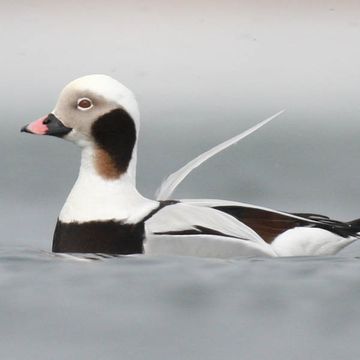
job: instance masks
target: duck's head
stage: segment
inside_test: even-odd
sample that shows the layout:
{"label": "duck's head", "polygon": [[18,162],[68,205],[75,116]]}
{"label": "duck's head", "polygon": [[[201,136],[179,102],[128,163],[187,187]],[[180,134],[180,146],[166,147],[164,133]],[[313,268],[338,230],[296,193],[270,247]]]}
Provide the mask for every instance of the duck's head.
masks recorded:
{"label": "duck's head", "polygon": [[93,149],[95,159],[98,164],[108,164],[107,169],[109,177],[115,177],[126,171],[133,154],[139,127],[139,113],[137,103],[132,92],[118,81],[106,75],[89,75],[77,79],[67,84],[61,92],[55,107],[51,113],[23,127],[20,131],[40,135],[50,135],[66,139],[75,143],[82,147]]}

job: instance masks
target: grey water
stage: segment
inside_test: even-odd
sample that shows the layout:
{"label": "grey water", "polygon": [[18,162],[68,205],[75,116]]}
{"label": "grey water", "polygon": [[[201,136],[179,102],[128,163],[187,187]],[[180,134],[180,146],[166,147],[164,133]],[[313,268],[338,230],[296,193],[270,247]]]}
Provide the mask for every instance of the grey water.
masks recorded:
{"label": "grey water", "polygon": [[19,128],[51,111],[61,88],[76,77],[94,73],[109,74],[131,88],[138,98],[142,117],[139,148],[138,187],[142,194],[151,198],[161,179],[200,153],[284,108],[288,111],[281,117],[241,143],[205,164],[180,186],[175,194],[177,198],[215,198],[236,200],[292,212],[316,212],[341,220],[360,218],[359,113],[360,39],[359,0],[320,0],[312,1],[252,0],[130,1],[26,1],[1,2],[0,163],[0,360],[127,359],[135,360],[264,359],[360,359],[360,321],[359,306],[360,284],[360,244],[353,244],[333,258],[240,258],[227,261],[222,260],[170,257],[125,257],[96,259],[55,256],[48,252],[56,219],[77,174],[79,159],[78,149],[55,139],[19,136]]}
{"label": "grey water", "polygon": [[187,257],[152,257],[138,256],[106,258],[92,256],[84,257],[55,255],[42,250],[7,246],[0,249],[0,358],[5,360],[38,359],[213,359],[358,359],[360,355],[359,334],[360,260],[355,257],[250,258],[240,258],[229,260],[203,259]]}

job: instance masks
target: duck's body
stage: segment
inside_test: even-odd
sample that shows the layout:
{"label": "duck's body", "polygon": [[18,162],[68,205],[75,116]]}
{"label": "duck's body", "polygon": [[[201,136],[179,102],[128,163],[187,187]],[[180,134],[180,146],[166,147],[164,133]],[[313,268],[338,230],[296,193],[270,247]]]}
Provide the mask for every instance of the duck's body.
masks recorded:
{"label": "duck's body", "polygon": [[[61,213],[54,233],[53,252],[105,253],[114,254],[186,255],[193,256],[227,258],[239,256],[294,256],[333,255],[357,239],[360,228],[358,223],[352,224],[334,221],[322,216],[307,214],[290,214],[230,201],[214,200],[177,200],[155,201],[144,198],[134,190],[131,197],[127,196],[121,197],[119,190],[122,186],[114,186],[114,196],[110,195],[113,187],[105,184],[106,191],[100,193],[103,197],[96,190],[83,196],[75,194],[78,188],[82,191],[87,187],[74,187]],[[132,211],[120,213],[119,208],[124,207]],[[126,195],[130,194],[128,186],[124,186]],[[125,207],[128,200],[130,207]],[[108,211],[114,210],[113,215]],[[75,202],[78,206],[71,206]]]}
{"label": "duck's body", "polygon": [[307,214],[290,214],[247,204],[218,200],[172,200],[158,201],[145,198],[136,190],[136,148],[139,125],[139,115],[135,99],[130,91],[115,80],[102,75],[93,75],[76,80],[65,87],[53,112],[24,128],[28,132],[59,136],[76,143],[82,147],[82,157],[79,176],[62,209],[55,230],[53,244],[53,252],[129,254],[183,255],[226,258],[237,256],[276,256],[329,255],[334,254],[358,238],[360,226],[357,221],[350,223],[333,221],[323,216]]}

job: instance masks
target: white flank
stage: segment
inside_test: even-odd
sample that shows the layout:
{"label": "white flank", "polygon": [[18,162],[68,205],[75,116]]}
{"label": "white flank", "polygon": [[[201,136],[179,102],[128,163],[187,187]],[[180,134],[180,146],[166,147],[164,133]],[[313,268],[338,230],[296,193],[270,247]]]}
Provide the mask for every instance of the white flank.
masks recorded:
{"label": "white flank", "polygon": [[[245,256],[276,256],[276,254],[270,245],[265,242],[256,232],[246,225],[235,218],[225,213],[211,208],[194,206],[187,204],[178,203],[163,208],[145,222],[145,229],[146,239],[144,244],[145,254],[158,255],[180,255],[209,257],[228,258],[242,255]],[[206,228],[219,234],[200,234],[194,235],[188,234],[184,236],[180,234],[174,234],[174,232],[180,232],[190,230],[195,230],[199,227]]]}
{"label": "white flank", "polygon": [[324,229],[316,228],[300,227],[298,228],[293,228],[279,235],[271,244],[273,249],[278,256],[325,256],[334,255],[343,248],[352,243],[357,239],[354,237],[345,238]]}
{"label": "white flank", "polygon": [[262,238],[252,229],[232,216],[212,208],[195,206],[188,204],[178,203],[173,205],[165,207],[160,210],[154,215],[146,221],[146,227],[147,233],[165,233],[177,231],[193,230],[198,226],[204,227],[224,234],[225,236],[229,236],[267,245]]}
{"label": "white flank", "polygon": [[189,162],[177,171],[168,176],[163,182],[159,188],[156,193],[156,200],[166,200],[170,198],[174,191],[177,187],[186,177],[192,171],[203,163],[207,160],[223,150],[243,139],[283,113],[285,109],[264,120],[249,129],[234,137],[225,141],[222,143],[201,154],[197,157]]}

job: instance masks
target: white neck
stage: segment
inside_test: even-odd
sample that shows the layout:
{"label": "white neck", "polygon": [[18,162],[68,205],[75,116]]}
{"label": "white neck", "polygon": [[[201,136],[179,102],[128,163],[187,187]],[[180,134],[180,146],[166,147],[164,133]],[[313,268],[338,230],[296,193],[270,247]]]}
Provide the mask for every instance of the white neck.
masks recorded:
{"label": "white neck", "polygon": [[133,156],[126,172],[116,179],[107,179],[101,176],[97,171],[94,164],[94,148],[91,146],[85,146],[82,151],[81,164],[78,178],[65,203],[61,211],[59,218],[61,222],[80,222],[114,220],[121,221],[127,223],[136,223],[146,216],[150,211],[158,206],[157,202],[145,198],[139,194],[136,188],[136,148],[134,148]]}

